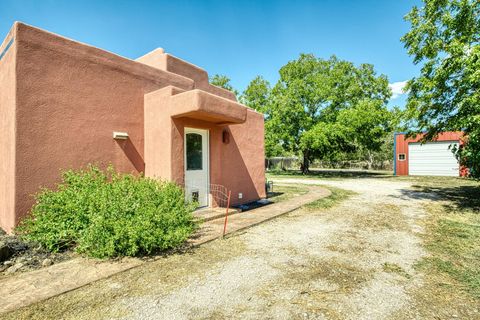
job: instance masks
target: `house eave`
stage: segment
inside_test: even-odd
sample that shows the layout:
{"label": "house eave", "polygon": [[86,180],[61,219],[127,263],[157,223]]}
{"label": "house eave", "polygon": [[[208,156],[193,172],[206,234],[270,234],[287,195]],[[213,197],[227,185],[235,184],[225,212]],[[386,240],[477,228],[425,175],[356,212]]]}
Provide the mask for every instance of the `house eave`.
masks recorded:
{"label": "house eave", "polygon": [[236,124],[240,124],[246,122],[247,112],[247,107],[234,101],[214,95],[199,89],[196,89],[177,94],[171,97],[171,102],[172,118],[179,118],[184,117],[211,122],[219,125]]}

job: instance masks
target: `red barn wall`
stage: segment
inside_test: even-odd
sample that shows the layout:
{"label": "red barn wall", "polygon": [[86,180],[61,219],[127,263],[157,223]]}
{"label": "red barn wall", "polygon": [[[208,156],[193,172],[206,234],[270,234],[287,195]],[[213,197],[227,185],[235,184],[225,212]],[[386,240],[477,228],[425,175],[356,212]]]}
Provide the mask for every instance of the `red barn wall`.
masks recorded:
{"label": "red barn wall", "polygon": [[[404,176],[409,174],[409,169],[408,165],[409,161],[408,144],[418,142],[423,138],[424,134],[419,134],[413,138],[407,138],[405,133],[396,133],[394,137],[394,174],[400,176]],[[460,141],[460,144],[463,144],[463,132],[445,132],[439,134],[437,138],[432,141],[451,141],[456,140]],[[461,167],[459,174],[461,176],[465,176],[467,172],[466,168]],[[398,158],[398,154],[405,154],[405,160],[401,162]]]}

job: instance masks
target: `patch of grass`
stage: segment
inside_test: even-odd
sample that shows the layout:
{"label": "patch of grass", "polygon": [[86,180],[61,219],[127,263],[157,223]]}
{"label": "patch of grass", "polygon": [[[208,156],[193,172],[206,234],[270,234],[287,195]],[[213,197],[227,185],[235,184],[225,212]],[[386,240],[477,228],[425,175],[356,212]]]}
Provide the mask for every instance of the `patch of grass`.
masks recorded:
{"label": "patch of grass", "polygon": [[448,282],[450,286],[458,287],[471,294],[474,299],[480,300],[480,183],[476,180],[453,177],[396,177],[395,179],[401,181],[408,181],[414,184],[411,190],[404,190],[402,195],[417,199],[435,200],[425,205],[425,210],[430,214],[427,224],[426,246],[431,255],[417,264],[417,268],[421,269],[432,277],[436,277],[440,283]]}
{"label": "patch of grass", "polygon": [[307,263],[299,265],[295,265],[286,270],[286,275],[281,282],[278,283],[277,286],[284,286],[290,288],[297,286],[299,283],[303,284],[314,283],[318,281],[326,281],[329,287],[331,287],[329,291],[334,291],[340,293],[350,293],[362,286],[372,278],[373,274],[371,270],[361,269],[343,261],[335,259],[321,260],[312,259]]}
{"label": "patch of grass", "polygon": [[279,202],[285,201],[297,196],[303,195],[307,193],[308,193],[308,188],[306,186],[298,185],[287,185],[289,186],[281,185],[277,185],[275,184],[273,188],[273,192],[269,193],[267,198],[271,201],[276,203]]}
{"label": "patch of grass", "polygon": [[332,193],[330,196],[314,201],[305,205],[305,208],[314,210],[317,209],[327,209],[332,207],[343,201],[356,194],[355,192],[339,188],[329,186],[324,188],[329,189]]}
{"label": "patch of grass", "polygon": [[431,200],[424,206],[429,215],[426,225],[425,243],[430,255],[418,263],[416,267],[422,270],[438,283],[447,283],[451,286],[469,293],[475,299],[480,300],[480,185],[478,181],[461,178],[443,177],[398,177],[398,179],[413,182],[412,189],[402,191],[403,196],[419,199]]}
{"label": "patch of grass", "polygon": [[476,213],[465,210],[461,213],[450,212],[446,206],[439,204],[430,204],[425,208],[432,215],[428,225],[429,234],[427,241],[427,247],[432,255],[424,260],[417,266],[425,270],[434,270],[448,275],[457,281],[467,291],[480,300],[480,213]]}
{"label": "patch of grass", "polygon": [[403,268],[398,265],[399,264],[385,262],[382,266],[383,270],[384,271],[390,273],[395,273],[400,275],[408,279],[412,278],[411,277],[411,275],[406,272]]}
{"label": "patch of grass", "polygon": [[458,186],[466,186],[470,185],[473,186],[478,185],[478,181],[461,177],[432,176],[393,176],[393,175],[387,178],[393,181],[401,181],[410,182],[418,187],[436,187],[443,186],[443,187],[447,186],[451,187]]}
{"label": "patch of grass", "polygon": [[368,213],[360,215],[355,215],[352,220],[357,228],[364,230],[368,228],[376,230],[383,230],[385,229],[399,231],[406,231],[411,230],[404,216],[400,207],[396,205],[387,203],[378,203],[380,204],[373,205],[371,210]]}

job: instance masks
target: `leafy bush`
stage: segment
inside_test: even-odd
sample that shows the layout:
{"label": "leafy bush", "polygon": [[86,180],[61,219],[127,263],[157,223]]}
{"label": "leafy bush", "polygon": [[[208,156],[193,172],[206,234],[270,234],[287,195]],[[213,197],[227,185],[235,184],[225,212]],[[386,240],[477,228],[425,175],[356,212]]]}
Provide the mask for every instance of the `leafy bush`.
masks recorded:
{"label": "leafy bush", "polygon": [[70,170],[63,173],[61,182],[56,190],[42,189],[36,196],[36,203],[33,207],[30,214],[20,225],[17,230],[26,240],[35,241],[53,252],[73,247],[79,252],[98,258],[144,254],[175,247],[183,243],[196,228],[192,213],[196,204],[186,202],[183,192],[178,186],[169,182],[162,182],[144,177],[118,173],[110,166],[105,172],[95,166],[88,166],[87,168],[77,171]]}

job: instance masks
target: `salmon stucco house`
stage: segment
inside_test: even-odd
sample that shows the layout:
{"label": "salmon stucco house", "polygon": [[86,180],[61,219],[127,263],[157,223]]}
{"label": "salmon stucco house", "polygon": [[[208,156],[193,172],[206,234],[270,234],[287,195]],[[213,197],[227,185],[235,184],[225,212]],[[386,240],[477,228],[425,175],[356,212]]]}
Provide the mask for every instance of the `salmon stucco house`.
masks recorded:
{"label": "salmon stucco house", "polygon": [[59,181],[59,169],[79,168],[91,163],[112,164],[121,172],[144,172],[146,176],[170,180],[185,185],[187,196],[197,197],[201,206],[214,205],[209,189],[210,184],[221,185],[232,191],[232,204],[239,204],[265,198],[264,150],[264,116],[238,103],[233,93],[209,84],[207,71],[157,49],[135,60],[131,60],[21,23],[15,23],[0,48],[0,226],[9,233],[23,216],[28,213],[33,203],[33,195],[41,186],[52,187]]}

